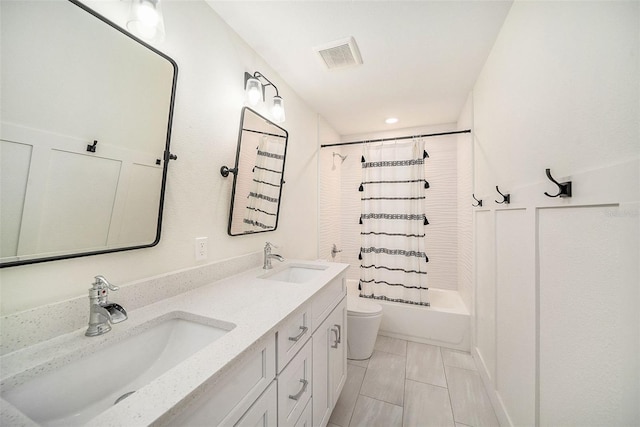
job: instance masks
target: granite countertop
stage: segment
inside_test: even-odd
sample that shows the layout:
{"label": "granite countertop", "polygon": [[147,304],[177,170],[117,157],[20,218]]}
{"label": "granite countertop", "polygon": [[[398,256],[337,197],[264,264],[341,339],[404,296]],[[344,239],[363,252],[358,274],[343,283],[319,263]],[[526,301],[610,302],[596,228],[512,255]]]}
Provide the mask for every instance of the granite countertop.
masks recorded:
{"label": "granite countertop", "polygon": [[[112,331],[102,336],[89,338],[84,336],[85,328],[11,353],[0,358],[2,388],[6,389],[25,382],[38,373],[49,371],[98,350],[101,346],[124,339],[136,333],[141,325],[169,313],[178,311],[235,324],[235,328],[142,388],[125,400],[90,421],[89,425],[113,426],[148,425],[153,423],[170,410],[179,411],[182,399],[197,397],[199,386],[223,377],[227,369],[236,361],[241,361],[260,340],[274,333],[279,324],[332,280],[347,269],[349,265],[317,261],[288,260],[283,264],[274,265],[275,272],[287,265],[308,264],[326,267],[313,279],[301,284],[259,278],[266,273],[262,268],[255,268],[129,312],[127,321],[114,325]],[[30,422],[1,398],[2,425],[25,424]],[[105,374],[109,374],[108,367],[104,367]]]}

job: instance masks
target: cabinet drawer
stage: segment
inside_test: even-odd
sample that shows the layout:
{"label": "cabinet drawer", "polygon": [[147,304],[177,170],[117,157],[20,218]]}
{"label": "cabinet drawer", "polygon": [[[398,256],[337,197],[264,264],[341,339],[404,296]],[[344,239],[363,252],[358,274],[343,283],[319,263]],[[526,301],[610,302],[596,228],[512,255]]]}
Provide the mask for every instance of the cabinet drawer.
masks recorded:
{"label": "cabinet drawer", "polygon": [[291,361],[278,377],[278,425],[281,427],[293,427],[303,412],[312,394],[312,348],[311,341],[308,341],[300,351]]}
{"label": "cabinet drawer", "polygon": [[278,329],[277,336],[277,371],[281,372],[287,364],[295,355],[298,351],[305,343],[311,335],[310,310],[310,306],[307,304],[300,309],[286,319]]}
{"label": "cabinet drawer", "polygon": [[226,372],[224,376],[216,381],[205,385],[201,393],[182,409],[179,414],[168,421],[166,425],[190,425],[225,426],[234,425],[253,403],[269,385],[275,377],[275,339],[272,335],[261,340],[256,348]]}
{"label": "cabinet drawer", "polygon": [[277,427],[277,382],[274,380],[263,394],[251,407],[233,427]]}
{"label": "cabinet drawer", "polygon": [[346,286],[344,273],[334,279],[314,296],[312,303],[312,329],[315,331],[331,312],[333,309],[346,294]]}
{"label": "cabinet drawer", "polygon": [[313,397],[312,397],[307,404],[300,417],[296,423],[294,427],[312,427],[312,405]]}

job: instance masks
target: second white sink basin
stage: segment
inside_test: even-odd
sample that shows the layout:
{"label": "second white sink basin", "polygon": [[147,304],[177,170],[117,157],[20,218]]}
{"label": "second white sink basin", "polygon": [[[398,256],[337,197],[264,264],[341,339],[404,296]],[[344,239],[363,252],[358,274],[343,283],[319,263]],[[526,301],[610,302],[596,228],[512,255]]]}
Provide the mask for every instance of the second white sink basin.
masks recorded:
{"label": "second white sink basin", "polygon": [[220,338],[234,328],[235,324],[204,318],[200,319],[186,313],[174,312],[141,326],[141,331],[123,340],[112,343],[106,342],[102,348],[78,360],[36,377],[23,384],[2,392],[2,398],[9,402],[38,424],[48,426],[61,426],[82,425],[127,397],[134,392],[177,365],[204,347]]}
{"label": "second white sink basin", "polygon": [[264,279],[296,283],[303,283],[311,280],[318,276],[319,273],[327,269],[327,266],[308,264],[291,264],[278,268],[273,271],[260,276],[260,278]]}

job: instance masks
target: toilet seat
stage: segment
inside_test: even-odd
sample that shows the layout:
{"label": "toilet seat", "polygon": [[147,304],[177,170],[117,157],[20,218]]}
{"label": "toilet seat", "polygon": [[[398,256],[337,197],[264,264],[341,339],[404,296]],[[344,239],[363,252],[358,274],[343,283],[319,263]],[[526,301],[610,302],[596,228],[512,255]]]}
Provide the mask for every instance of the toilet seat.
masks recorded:
{"label": "toilet seat", "polygon": [[347,298],[347,308],[348,316],[363,317],[371,317],[380,315],[382,312],[382,306],[372,301],[367,300],[356,296]]}

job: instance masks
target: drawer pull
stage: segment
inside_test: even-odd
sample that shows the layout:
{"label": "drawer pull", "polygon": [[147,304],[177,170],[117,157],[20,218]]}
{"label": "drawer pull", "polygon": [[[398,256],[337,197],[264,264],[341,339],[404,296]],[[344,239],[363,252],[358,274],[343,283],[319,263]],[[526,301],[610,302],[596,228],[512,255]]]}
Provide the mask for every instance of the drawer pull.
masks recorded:
{"label": "drawer pull", "polygon": [[333,325],[336,327],[338,332],[337,343],[340,344],[341,342],[341,325],[337,324]]}
{"label": "drawer pull", "polygon": [[295,400],[297,401],[306,390],[307,389],[308,381],[304,379],[302,379],[299,381],[303,384],[301,389],[297,394],[288,396],[290,399]]}
{"label": "drawer pull", "polygon": [[300,326],[301,331],[297,336],[293,337],[291,337],[287,338],[291,341],[297,342],[307,331],[308,329],[308,327],[304,326]]}
{"label": "drawer pull", "polygon": [[338,329],[334,328],[331,328],[331,330],[335,335],[335,340],[333,344],[332,343],[331,348],[338,348],[339,340],[339,333]]}

